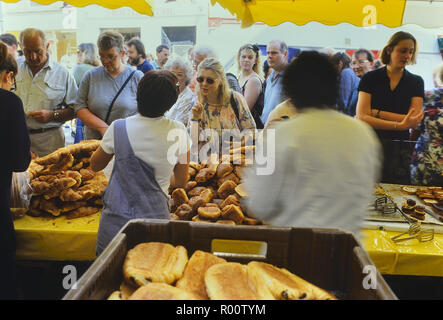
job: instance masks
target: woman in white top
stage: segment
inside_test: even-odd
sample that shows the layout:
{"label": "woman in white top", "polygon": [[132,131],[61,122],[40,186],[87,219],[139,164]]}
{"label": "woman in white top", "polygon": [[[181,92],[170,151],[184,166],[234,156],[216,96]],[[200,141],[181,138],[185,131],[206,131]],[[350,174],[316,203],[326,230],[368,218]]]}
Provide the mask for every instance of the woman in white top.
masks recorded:
{"label": "woman in white top", "polygon": [[191,143],[185,127],[182,123],[164,117],[164,113],[174,104],[178,96],[177,79],[171,72],[164,70],[149,71],[142,79],[138,87],[137,98],[137,108],[139,113],[127,118],[114,121],[106,132],[100,146],[93,154],[91,160],[91,168],[95,171],[103,170],[115,155],[113,171],[103,197],[104,207],[101,215],[97,239],[97,256],[101,253],[120,229],[131,219],[142,218],[169,219],[169,211],[167,191],[170,184],[175,188],[184,187],[188,179],[188,172],[189,152]]}
{"label": "woman in white top", "polygon": [[177,102],[173,105],[171,109],[166,112],[165,117],[176,120],[182,122],[186,126],[188,125],[191,115],[192,101],[194,97],[194,93],[192,91],[189,87],[191,81],[193,76],[193,70],[190,64],[186,62],[179,57],[176,57],[169,60],[165,66],[165,69],[170,71],[177,77],[178,81],[179,89],[180,93],[178,97]]}

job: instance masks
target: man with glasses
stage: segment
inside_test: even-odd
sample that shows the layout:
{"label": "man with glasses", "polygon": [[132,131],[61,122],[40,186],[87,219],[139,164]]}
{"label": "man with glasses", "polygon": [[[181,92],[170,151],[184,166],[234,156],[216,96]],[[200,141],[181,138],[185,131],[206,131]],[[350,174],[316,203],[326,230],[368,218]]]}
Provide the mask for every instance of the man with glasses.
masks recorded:
{"label": "man with glasses", "polygon": [[72,107],[75,101],[77,90],[74,78],[70,75],[69,71],[51,58],[48,51],[49,44],[43,31],[36,29],[30,28],[23,31],[23,40],[21,44],[25,58],[25,60],[19,62],[17,78],[17,87],[16,94],[22,99],[26,116],[27,125],[31,140],[31,148],[39,157],[44,156],[60,148],[65,146],[65,137],[62,124],[67,121],[73,119],[74,115],[74,111]]}
{"label": "man with glasses", "polygon": [[365,49],[360,49],[354,52],[351,64],[353,70],[356,75],[360,78],[362,78],[364,74],[372,70],[372,67],[374,63],[374,59],[372,54],[369,50]]}
{"label": "man with glasses", "polygon": [[266,123],[268,117],[271,111],[279,104],[285,100],[281,93],[282,89],[282,79],[284,71],[288,63],[288,47],[285,42],[278,40],[272,40],[267,46],[267,60],[269,67],[273,69],[273,71],[266,81],[266,88],[264,98],[264,106],[261,118],[262,122]]}

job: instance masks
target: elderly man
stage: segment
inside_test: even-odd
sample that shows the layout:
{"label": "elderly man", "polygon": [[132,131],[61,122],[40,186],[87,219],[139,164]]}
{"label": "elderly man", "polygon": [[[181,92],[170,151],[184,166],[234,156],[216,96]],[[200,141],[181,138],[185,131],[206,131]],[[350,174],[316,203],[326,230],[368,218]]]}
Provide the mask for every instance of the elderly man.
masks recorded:
{"label": "elderly man", "polygon": [[146,74],[148,71],[154,70],[154,68],[150,62],[145,58],[147,58],[144,46],[140,39],[136,38],[132,38],[127,44],[128,48],[128,52],[129,62],[131,65],[136,67],[136,68]]}
{"label": "elderly man", "polygon": [[168,46],[166,45],[161,45],[156,48],[156,54],[157,58],[156,60],[152,62],[154,69],[163,69],[164,65],[167,63],[170,52],[170,50]]}
{"label": "elderly man", "polygon": [[356,51],[355,51],[353,55],[351,64],[354,72],[359,78],[362,78],[364,74],[365,74],[370,71],[371,71],[374,63],[373,55],[372,54],[369,50],[365,49],[360,49]]}
{"label": "elderly man", "polygon": [[73,76],[69,74],[68,70],[56,62],[48,54],[49,44],[44,34],[41,30],[29,28],[23,31],[23,42],[21,43],[25,59],[19,62],[17,80],[17,95],[22,99],[26,116],[27,125],[31,140],[31,148],[39,156],[44,156],[65,145],[65,138],[62,124],[68,120],[73,119],[74,115],[74,111],[71,106],[74,104],[77,92],[77,88]]}
{"label": "elderly man", "polygon": [[279,104],[285,100],[281,93],[282,85],[282,81],[283,73],[288,63],[288,48],[286,44],[282,41],[276,40],[272,40],[267,46],[267,60],[269,67],[273,69],[273,71],[268,78],[266,82],[266,87],[264,99],[264,106],[261,118],[263,123],[266,123],[269,115],[272,110]]}

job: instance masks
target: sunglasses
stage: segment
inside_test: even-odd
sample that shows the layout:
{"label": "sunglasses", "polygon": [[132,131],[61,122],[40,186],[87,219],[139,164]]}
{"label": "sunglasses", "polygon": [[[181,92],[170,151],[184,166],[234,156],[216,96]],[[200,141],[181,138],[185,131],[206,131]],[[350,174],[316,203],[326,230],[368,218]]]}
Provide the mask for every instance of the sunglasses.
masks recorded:
{"label": "sunglasses", "polygon": [[206,80],[207,83],[211,85],[212,84],[214,84],[215,80],[215,79],[207,77],[209,78],[207,78],[201,76],[196,79],[199,83],[203,83]]}

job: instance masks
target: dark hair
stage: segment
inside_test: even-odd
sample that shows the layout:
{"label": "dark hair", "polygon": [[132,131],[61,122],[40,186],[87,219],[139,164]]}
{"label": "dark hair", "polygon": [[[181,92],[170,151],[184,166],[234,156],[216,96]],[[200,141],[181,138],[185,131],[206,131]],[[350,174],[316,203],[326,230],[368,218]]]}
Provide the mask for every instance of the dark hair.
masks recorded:
{"label": "dark hair", "polygon": [[417,46],[417,42],[414,36],[411,34],[407,32],[406,32],[401,31],[397,32],[391,37],[386,45],[382,50],[380,55],[380,59],[383,64],[388,65],[390,62],[390,56],[394,48],[400,41],[407,40],[412,40],[414,43],[414,52],[411,58],[410,64],[415,64],[416,62]]}
{"label": "dark hair", "polygon": [[328,56],[315,51],[304,51],[286,68],[283,77],[283,92],[291,101],[298,110],[308,107],[314,107],[320,109],[333,108],[337,100],[339,86],[337,70],[330,60]]}
{"label": "dark hair", "polygon": [[268,63],[266,59],[263,64],[263,70],[264,76],[266,79],[269,70],[270,68],[269,64]]}
{"label": "dark hair", "polygon": [[130,47],[130,46],[134,46],[138,53],[141,55],[143,59],[146,59],[146,53],[145,48],[143,44],[139,38],[132,38],[127,42],[127,46]]}
{"label": "dark hair", "polygon": [[8,72],[13,72],[14,76],[17,74],[18,69],[16,61],[13,56],[9,53],[9,50],[6,44],[0,41],[0,73],[5,71]]}
{"label": "dark hair", "polygon": [[367,56],[367,60],[370,62],[373,62],[374,58],[373,59],[373,55],[369,50],[361,48],[361,49],[358,50],[354,52],[353,56],[356,57],[358,56],[356,55],[365,54]]}
{"label": "dark hair", "polygon": [[331,58],[331,60],[334,65],[338,65],[340,61],[343,65],[342,69],[348,68],[350,67],[351,59],[345,52],[336,52]]}
{"label": "dark hair", "polygon": [[156,48],[156,52],[159,53],[164,49],[170,50],[168,46],[163,44],[161,45],[160,45]]}
{"label": "dark hair", "polygon": [[179,95],[178,80],[174,74],[167,70],[151,70],[145,74],[138,84],[137,93],[137,104],[138,112],[143,116],[151,118],[155,118],[161,116],[174,105]]}
{"label": "dark hair", "polygon": [[4,42],[6,45],[11,46],[15,45],[17,48],[18,44],[16,37],[12,34],[8,33],[5,33],[0,35],[0,41]]}

